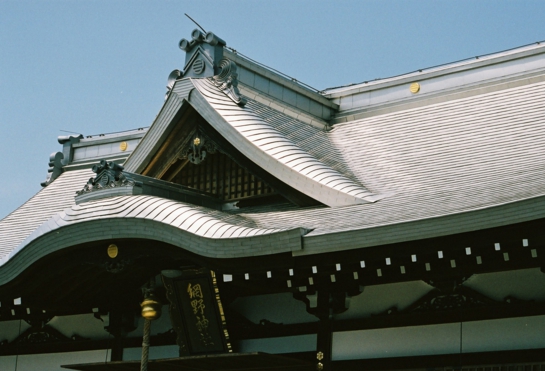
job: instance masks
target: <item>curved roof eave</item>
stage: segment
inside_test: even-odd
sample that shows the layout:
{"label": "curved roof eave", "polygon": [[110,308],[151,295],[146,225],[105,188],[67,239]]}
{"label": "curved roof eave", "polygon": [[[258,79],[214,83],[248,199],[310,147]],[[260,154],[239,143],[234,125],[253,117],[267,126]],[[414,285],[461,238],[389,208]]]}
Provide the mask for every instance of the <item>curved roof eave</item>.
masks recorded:
{"label": "curved roof eave", "polygon": [[152,196],[120,196],[86,202],[56,214],[38,228],[8,255],[0,260],[0,285],[7,283],[33,263],[51,253],[80,244],[110,239],[137,238],[164,242],[184,249],[201,256],[213,258],[238,258],[292,252],[302,249],[302,236],[309,231],[303,228],[267,229],[253,227],[243,218],[188,204]]}
{"label": "curved roof eave", "polygon": [[[140,173],[152,158],[158,147],[162,144],[184,108],[190,105],[218,132],[244,155],[269,173],[289,186],[330,207],[343,206],[375,202],[386,196],[381,194],[376,194],[320,161],[279,132],[249,108],[240,107],[214,85],[210,80],[205,78],[199,79],[188,78],[177,81],[151,127],[139,145],[125,163],[125,171]],[[257,128],[267,129],[268,137],[274,139],[274,146],[262,137],[253,138],[244,134]],[[313,169],[318,167],[329,169],[330,176],[325,178],[304,169]],[[297,161],[298,166],[288,163],[287,158],[293,158],[287,154],[295,155],[304,162],[303,166]]]}
{"label": "curved roof eave", "polygon": [[[249,109],[239,106],[222,92],[208,79],[190,79],[195,89],[191,90],[186,98],[196,111],[217,131],[243,154],[275,177],[293,188],[326,205],[332,207],[353,205],[374,202],[384,197],[373,193],[317,159],[299,147],[271,126],[257,114]],[[245,133],[257,127],[267,128],[269,141],[260,137],[255,138]],[[317,167],[329,169],[329,176],[325,179],[317,174],[312,175],[307,169],[312,169]],[[305,163],[296,162],[297,166],[283,160],[287,154],[296,154]],[[274,145],[268,145],[274,138]],[[282,147],[281,151],[277,150]]]}

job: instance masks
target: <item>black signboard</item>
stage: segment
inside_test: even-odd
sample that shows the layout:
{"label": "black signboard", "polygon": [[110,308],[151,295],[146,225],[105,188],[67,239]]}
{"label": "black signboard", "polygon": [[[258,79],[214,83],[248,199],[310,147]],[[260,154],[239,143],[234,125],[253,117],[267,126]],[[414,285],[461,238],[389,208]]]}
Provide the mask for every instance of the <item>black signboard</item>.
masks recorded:
{"label": "black signboard", "polygon": [[182,271],[180,276],[175,278],[162,276],[167,292],[167,296],[170,302],[170,314],[174,329],[177,334],[177,342],[180,347],[180,356],[228,352],[229,347],[226,329],[218,291],[214,279],[212,272],[201,269],[192,269]]}

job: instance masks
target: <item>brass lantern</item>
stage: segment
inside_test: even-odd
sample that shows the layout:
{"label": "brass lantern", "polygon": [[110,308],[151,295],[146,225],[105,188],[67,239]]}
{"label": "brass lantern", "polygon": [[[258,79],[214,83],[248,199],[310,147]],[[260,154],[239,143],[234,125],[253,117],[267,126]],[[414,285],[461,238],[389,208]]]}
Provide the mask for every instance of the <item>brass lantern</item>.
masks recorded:
{"label": "brass lantern", "polygon": [[158,319],[161,315],[162,304],[160,303],[152,292],[148,292],[146,296],[141,304],[141,309],[142,307],[141,313],[142,317],[147,320],[153,320]]}

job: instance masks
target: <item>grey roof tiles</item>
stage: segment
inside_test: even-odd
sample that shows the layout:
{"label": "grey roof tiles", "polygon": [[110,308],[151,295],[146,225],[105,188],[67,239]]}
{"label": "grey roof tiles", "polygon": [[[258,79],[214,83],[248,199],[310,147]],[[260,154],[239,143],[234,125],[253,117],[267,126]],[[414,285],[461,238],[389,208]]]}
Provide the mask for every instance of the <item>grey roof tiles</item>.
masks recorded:
{"label": "grey roof tiles", "polygon": [[249,107],[240,107],[219,91],[209,79],[191,79],[194,85],[202,95],[206,101],[221,117],[231,128],[225,126],[218,123],[216,129],[222,134],[228,132],[237,143],[237,147],[242,153],[276,177],[292,187],[329,206],[339,206],[370,202],[374,202],[383,196],[374,194],[363,186],[359,184],[317,159],[308,152],[296,144],[262,118]]}
{"label": "grey roof tiles", "polygon": [[[303,239],[304,245],[294,243],[288,248],[295,254],[317,253],[340,249],[370,246],[492,227],[545,217],[545,82],[539,81],[479,94],[372,116],[337,125],[328,133],[251,99],[243,109],[235,104],[206,79],[179,80],[154,124],[128,161],[135,172],[149,157],[157,143],[164,139],[167,125],[183,104],[193,104],[206,120],[214,120],[219,132],[274,175],[303,192],[321,198],[334,207],[297,208],[289,205],[274,205],[222,212],[149,196],[127,196],[93,201],[74,206],[74,194],[92,174],[89,170],[68,171],[22,206],[0,222],[0,257],[5,257],[26,243],[33,243],[53,229],[73,227],[82,220],[97,226],[103,221],[115,219],[121,224],[127,220],[157,223],[164,238],[176,243],[176,232],[195,239],[195,251],[209,256],[226,257],[271,253],[277,238]],[[268,238],[266,245],[248,250],[222,249],[235,238],[248,239]],[[364,198],[378,194],[387,196],[376,202],[357,204],[346,202],[347,197]],[[133,229],[133,235],[151,236],[153,232]],[[204,238],[215,242],[203,245]]]}
{"label": "grey roof tiles", "polygon": [[75,204],[74,197],[76,191],[80,190],[89,178],[94,175],[90,169],[66,172],[62,174],[52,183],[40,191],[23,205],[0,221],[0,258],[8,254],[36,229],[43,223],[47,221],[51,216],[60,211]]}

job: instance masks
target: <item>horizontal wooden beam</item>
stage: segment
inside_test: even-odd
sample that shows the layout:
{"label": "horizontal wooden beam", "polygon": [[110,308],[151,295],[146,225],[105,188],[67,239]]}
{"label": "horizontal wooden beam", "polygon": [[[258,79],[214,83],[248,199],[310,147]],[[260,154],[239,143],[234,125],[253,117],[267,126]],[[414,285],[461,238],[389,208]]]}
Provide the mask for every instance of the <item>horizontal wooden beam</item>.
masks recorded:
{"label": "horizontal wooden beam", "polygon": [[[506,365],[513,366],[513,369],[533,369],[531,368],[525,368],[535,363],[542,366],[545,361],[545,349],[534,349],[486,352],[419,356],[369,359],[356,360],[336,361],[332,362],[332,366],[331,371],[350,371],[373,370],[380,371],[395,370],[422,369],[426,370],[432,368],[449,368],[457,370],[466,370],[478,366],[479,368],[496,367]],[[527,366],[522,368],[516,366]]]}
{"label": "horizontal wooden beam", "polygon": [[[142,337],[136,337],[117,339],[110,337],[111,338],[96,340],[75,340],[63,342],[47,342],[31,344],[6,344],[0,345],[0,356],[35,354],[50,353],[73,352],[106,349],[112,349],[119,346],[123,348],[137,348],[142,346]],[[150,341],[151,346],[175,345],[176,333],[168,333],[154,336],[151,336]]]}
{"label": "horizontal wooden beam", "polygon": [[[490,306],[476,307],[446,311],[403,313],[386,314],[366,318],[334,321],[330,323],[332,332],[352,331],[413,326],[422,326],[436,324],[466,322],[496,319],[545,315],[545,303],[522,302],[510,304],[504,304],[496,306]],[[315,334],[319,331],[319,321],[315,322],[285,325],[283,324],[255,325],[251,327],[236,325],[228,321],[230,337],[234,340],[280,337]]]}

